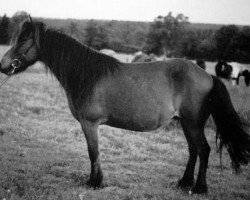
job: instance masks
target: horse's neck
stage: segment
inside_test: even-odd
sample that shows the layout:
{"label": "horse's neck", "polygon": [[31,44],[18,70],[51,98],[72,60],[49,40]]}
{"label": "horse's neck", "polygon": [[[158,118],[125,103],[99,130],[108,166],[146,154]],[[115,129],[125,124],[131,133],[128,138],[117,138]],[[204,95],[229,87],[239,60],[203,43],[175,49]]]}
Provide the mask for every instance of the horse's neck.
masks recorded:
{"label": "horse's neck", "polygon": [[70,93],[77,96],[81,95],[86,97],[92,94],[92,91],[95,85],[99,80],[118,69],[120,62],[114,58],[100,53],[93,50],[85,46],[73,39],[61,33],[53,31],[48,31],[45,35],[43,42],[41,42],[41,61],[45,63],[45,64],[57,78],[67,93]]}

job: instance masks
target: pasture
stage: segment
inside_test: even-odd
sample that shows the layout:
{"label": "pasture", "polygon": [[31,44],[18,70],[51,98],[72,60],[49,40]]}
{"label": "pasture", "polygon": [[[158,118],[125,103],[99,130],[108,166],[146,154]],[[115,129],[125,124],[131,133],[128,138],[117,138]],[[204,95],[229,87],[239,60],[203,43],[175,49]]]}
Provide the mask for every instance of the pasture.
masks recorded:
{"label": "pasture", "polygon": [[[99,190],[90,189],[85,186],[90,170],[90,164],[85,139],[78,122],[72,117],[67,104],[65,95],[56,79],[42,70],[41,66],[35,65],[25,72],[10,79],[0,90],[0,199],[53,199],[73,200],[86,199],[90,200],[103,199],[117,200],[148,199],[157,200],[164,199],[168,200],[173,199],[199,199],[204,200],[235,199],[239,200],[250,199],[250,166],[243,167],[241,174],[237,175],[232,173],[230,162],[227,152],[223,150],[222,165],[222,172],[220,164],[220,157],[216,150],[214,126],[212,120],[207,123],[206,135],[212,148],[209,161],[209,167],[207,176],[209,191],[208,195],[189,195],[187,191],[182,191],[176,187],[176,183],[182,176],[187,160],[188,153],[187,144],[182,131],[175,125],[168,126],[168,130],[151,133],[134,132],[102,126],[99,132],[100,142],[101,158],[105,181],[105,187]],[[246,88],[241,80],[240,86],[234,88],[225,82],[228,88],[234,104],[241,117],[250,123],[250,88]],[[7,47],[1,47],[0,54],[1,58]],[[0,81],[6,76],[1,74]],[[209,63],[208,68],[212,67],[213,63]]]}

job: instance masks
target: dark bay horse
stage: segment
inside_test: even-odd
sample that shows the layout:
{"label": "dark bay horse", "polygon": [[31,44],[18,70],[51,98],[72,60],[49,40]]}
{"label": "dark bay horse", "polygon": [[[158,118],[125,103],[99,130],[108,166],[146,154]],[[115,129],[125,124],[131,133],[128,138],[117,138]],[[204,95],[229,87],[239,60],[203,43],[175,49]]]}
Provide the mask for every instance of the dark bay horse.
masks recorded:
{"label": "dark bay horse", "polygon": [[[182,59],[174,59],[167,61],[144,63],[136,63],[126,64],[83,45],[65,34],[46,27],[42,22],[33,22],[29,19],[23,23],[11,49],[2,57],[0,71],[10,76],[21,72],[37,61],[43,62],[59,81],[66,93],[70,110],[75,118],[79,121],[86,138],[91,166],[91,172],[88,184],[93,187],[101,187],[103,183],[103,175],[100,163],[98,141],[98,127],[102,124],[135,131],[150,131],[167,125],[173,119],[179,119],[188,143],[189,157],[184,174],[178,183],[181,188],[192,188],[192,193],[203,193],[207,191],[206,174],[210,149],[204,134],[204,126],[211,113],[218,128],[217,135],[220,139],[221,145],[226,147],[232,160],[233,166],[235,170],[239,169],[240,165],[247,164],[250,151],[250,137],[243,129],[239,118],[231,102],[227,89],[220,80],[211,76],[190,61]],[[198,156],[200,160],[198,176],[194,185],[194,170]]]}

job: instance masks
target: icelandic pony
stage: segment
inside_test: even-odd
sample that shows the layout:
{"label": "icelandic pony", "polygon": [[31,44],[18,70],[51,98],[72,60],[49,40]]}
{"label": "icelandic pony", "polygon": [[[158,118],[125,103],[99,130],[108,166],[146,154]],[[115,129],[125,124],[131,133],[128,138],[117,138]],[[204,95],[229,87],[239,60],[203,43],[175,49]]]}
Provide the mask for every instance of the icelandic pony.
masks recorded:
{"label": "icelandic pony", "polygon": [[[166,126],[173,119],[179,119],[188,143],[189,157],[183,177],[179,180],[178,185],[182,188],[192,188],[192,193],[202,193],[207,192],[206,171],[207,171],[210,148],[204,134],[204,127],[208,117],[212,114],[218,130],[217,135],[220,139],[221,145],[227,148],[235,170],[239,169],[241,165],[247,164],[250,151],[250,137],[243,129],[239,118],[232,104],[227,90],[223,83],[215,77],[209,75],[195,64],[185,59],[174,59],[166,61],[143,63],[122,63],[111,57],[91,49],[62,33],[46,27],[42,22],[32,22],[31,18],[23,23],[12,47],[3,57],[1,61],[0,71],[10,76],[22,72],[37,61],[42,61],[58,80],[64,89],[67,96],[69,107],[73,115],[80,123],[86,138],[91,166],[91,172],[88,184],[94,188],[103,186],[103,175],[100,164],[98,138],[98,126],[104,124],[114,127],[137,131],[149,131]],[[194,170],[198,156],[200,160],[198,176],[194,185]]]}

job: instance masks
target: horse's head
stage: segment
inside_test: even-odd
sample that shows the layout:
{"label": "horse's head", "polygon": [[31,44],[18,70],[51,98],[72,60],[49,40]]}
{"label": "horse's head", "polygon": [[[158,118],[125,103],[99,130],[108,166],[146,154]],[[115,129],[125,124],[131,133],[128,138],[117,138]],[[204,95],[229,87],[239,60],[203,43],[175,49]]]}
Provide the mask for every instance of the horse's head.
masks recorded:
{"label": "horse's head", "polygon": [[11,75],[22,72],[23,71],[29,66],[35,63],[39,58],[39,43],[40,45],[39,38],[39,23],[33,23],[31,18],[29,16],[29,19],[23,22],[15,38],[13,38],[13,43],[11,48],[6,52],[1,61],[0,66],[0,71],[10,76]]}

